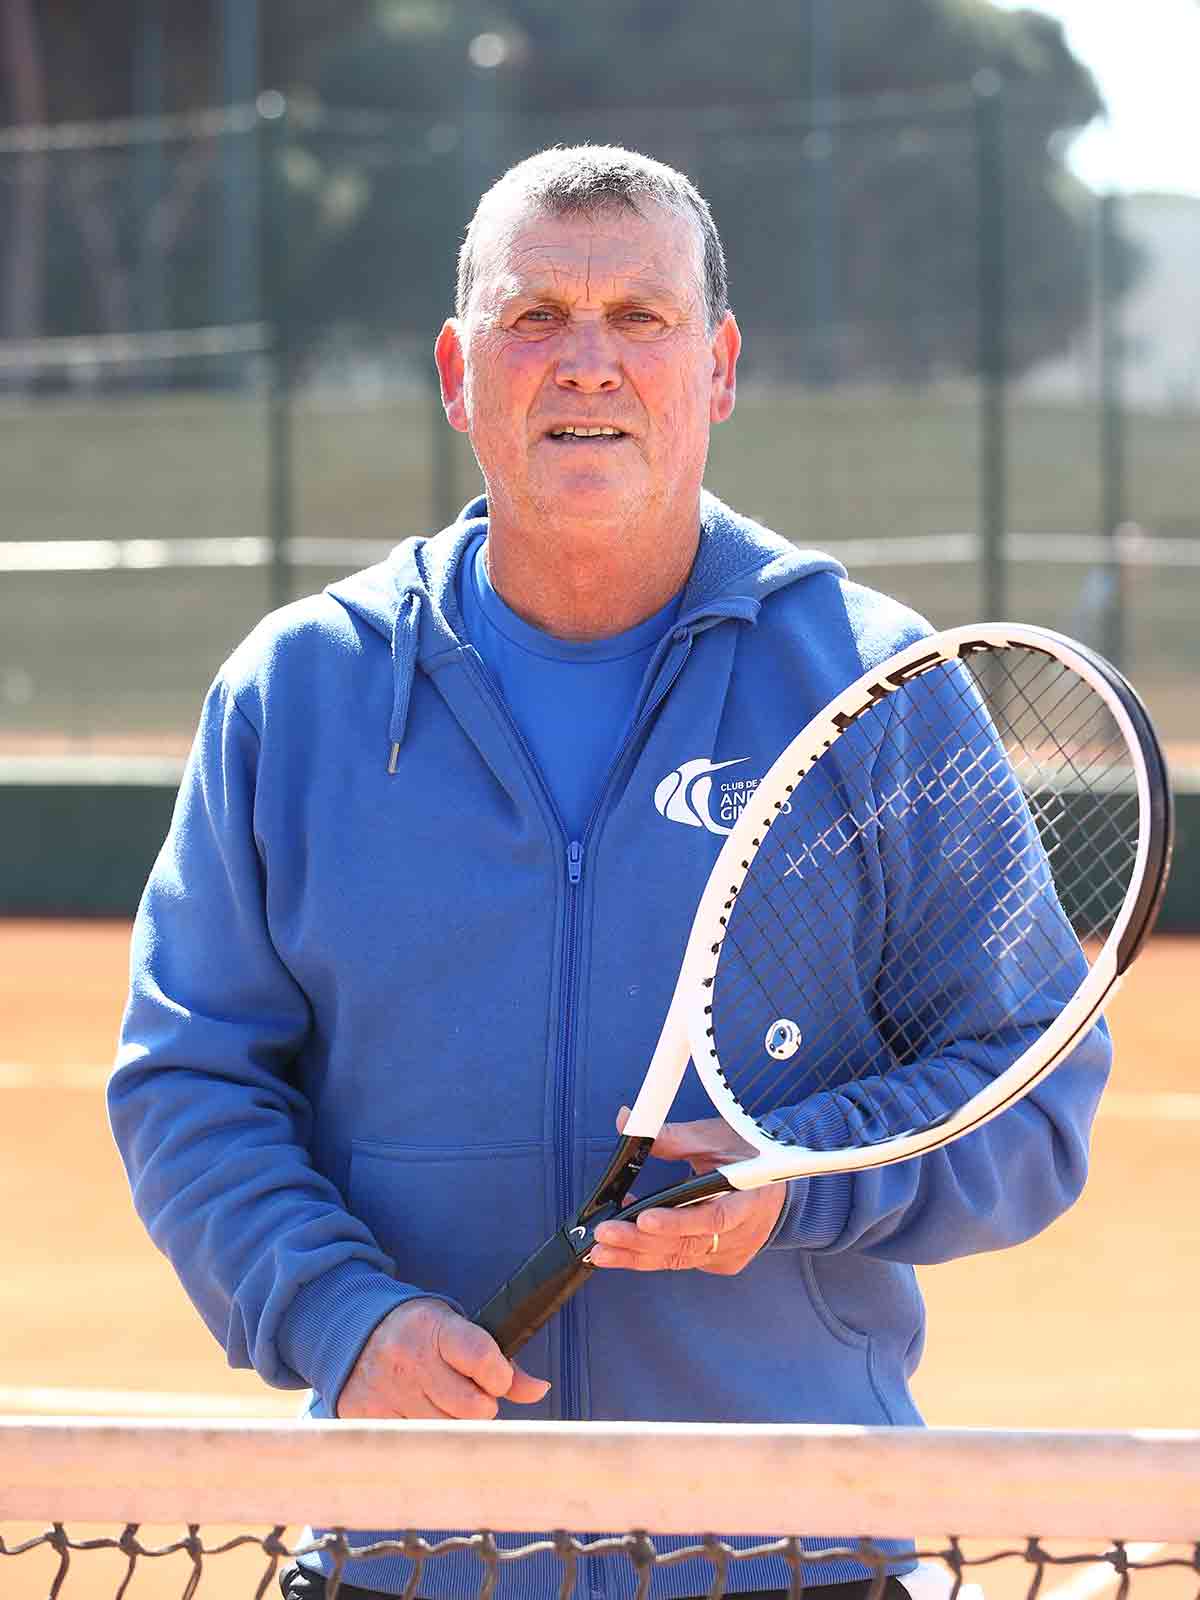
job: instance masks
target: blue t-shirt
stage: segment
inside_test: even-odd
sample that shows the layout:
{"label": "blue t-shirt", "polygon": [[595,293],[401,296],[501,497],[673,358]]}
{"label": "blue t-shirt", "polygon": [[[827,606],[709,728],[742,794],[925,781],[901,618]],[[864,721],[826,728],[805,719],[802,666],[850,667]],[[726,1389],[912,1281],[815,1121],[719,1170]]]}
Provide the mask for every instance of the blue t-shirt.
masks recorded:
{"label": "blue t-shirt", "polygon": [[589,641],[562,640],[528,624],[509,608],[490,584],[482,536],[467,557],[461,599],[467,634],[493,676],[547,783],[570,839],[579,840],[600,796],[604,781],[630,723],[642,681],[656,645],[672,625],[679,610],[680,596],[633,628],[611,637]]}

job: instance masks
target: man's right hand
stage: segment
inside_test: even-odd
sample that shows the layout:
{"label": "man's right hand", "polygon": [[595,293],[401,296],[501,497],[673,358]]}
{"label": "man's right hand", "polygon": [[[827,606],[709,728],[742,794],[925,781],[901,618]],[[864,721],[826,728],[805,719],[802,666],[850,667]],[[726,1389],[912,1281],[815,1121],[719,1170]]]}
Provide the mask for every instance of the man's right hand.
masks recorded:
{"label": "man's right hand", "polygon": [[420,1298],[397,1307],[373,1330],[341,1391],[337,1406],[338,1418],[435,1418],[490,1420],[496,1416],[500,1397],[522,1404],[534,1403],[546,1395],[551,1384],[528,1374],[505,1358],[490,1335],[436,1298]]}

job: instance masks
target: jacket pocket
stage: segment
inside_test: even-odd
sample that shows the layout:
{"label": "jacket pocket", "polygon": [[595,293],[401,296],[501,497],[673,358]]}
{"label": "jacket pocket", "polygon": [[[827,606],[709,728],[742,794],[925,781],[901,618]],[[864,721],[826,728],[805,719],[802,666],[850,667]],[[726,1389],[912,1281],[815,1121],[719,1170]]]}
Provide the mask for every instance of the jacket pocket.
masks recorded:
{"label": "jacket pocket", "polygon": [[[910,1392],[903,1353],[919,1346],[923,1329],[923,1307],[912,1271],[889,1264],[881,1271],[869,1261],[803,1255],[803,1272],[811,1304],[829,1333],[837,1340],[861,1353],[870,1385],[887,1424],[919,1425],[920,1417]],[[848,1318],[857,1314],[873,1323],[869,1330],[853,1324]]]}
{"label": "jacket pocket", "polygon": [[545,1233],[545,1157],[541,1144],[525,1143],[464,1147],[415,1147],[397,1143],[361,1140],[353,1142],[348,1187],[349,1210],[366,1224],[393,1261],[398,1279],[457,1302],[470,1316],[543,1240]]}
{"label": "jacket pocket", "polygon": [[870,1337],[868,1333],[851,1325],[833,1309],[818,1279],[815,1257],[808,1253],[800,1253],[799,1258],[810,1301],[821,1321],[832,1336],[850,1347],[868,1352],[870,1345]]}

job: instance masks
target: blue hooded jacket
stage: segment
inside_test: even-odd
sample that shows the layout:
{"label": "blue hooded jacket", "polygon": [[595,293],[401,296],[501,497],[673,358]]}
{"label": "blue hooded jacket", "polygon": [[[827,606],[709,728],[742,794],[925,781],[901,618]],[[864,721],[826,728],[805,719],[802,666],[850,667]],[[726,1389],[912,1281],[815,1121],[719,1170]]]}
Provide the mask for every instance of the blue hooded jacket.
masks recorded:
{"label": "blue hooded jacket", "polygon": [[[384,562],[268,617],[228,659],[209,694],[168,835],[138,910],[130,994],[109,1111],[140,1214],[234,1366],[252,1365],[269,1384],[312,1388],[312,1415],[333,1416],[340,1389],[373,1327],[404,1300],[433,1292],[470,1313],[579,1203],[611,1152],[617,1108],[632,1101],[667,1008],[695,903],[740,800],[802,724],[859,674],[929,630],[920,618],[704,495],[700,545],[676,622],[649,666],[632,727],[582,838],[568,839],[523,740],[462,629],[456,585],[460,556],[486,524],[482,500],[436,538],[407,540]],[[923,1348],[924,1314],[913,1266],[1014,1244],[1040,1231],[1075,1199],[1085,1182],[1089,1128],[1108,1068],[1107,1036],[1099,1030],[1019,1105],[941,1152],[869,1173],[793,1183],[774,1238],[741,1275],[600,1273],[530,1344],[522,1364],[554,1382],[540,1406],[510,1409],[522,1417],[897,1424],[920,1422],[908,1385]],[[429,1569],[422,1594],[470,1593],[478,1577],[469,1559]],[[788,1585],[783,1563],[755,1559],[730,1569],[731,1589]],[[655,1594],[695,1594],[710,1578],[685,1564],[656,1573]],[[400,1588],[407,1569],[402,1560],[344,1571],[351,1583]],[[686,1120],[713,1114],[690,1074],[671,1114]],[[639,1190],[681,1177],[680,1169],[649,1163]],[[823,1583],[858,1575],[850,1563],[821,1573]]]}

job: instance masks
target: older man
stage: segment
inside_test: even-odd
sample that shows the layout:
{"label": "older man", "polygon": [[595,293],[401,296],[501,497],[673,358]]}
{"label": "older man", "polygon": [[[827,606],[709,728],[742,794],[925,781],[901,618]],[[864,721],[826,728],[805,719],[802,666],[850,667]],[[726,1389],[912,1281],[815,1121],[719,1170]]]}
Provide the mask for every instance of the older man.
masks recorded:
{"label": "older man", "polygon": [[[131,996],[110,1111],[143,1216],[234,1364],[253,1364],[269,1383],[312,1387],[316,1416],[485,1418],[533,1405],[541,1416],[917,1423],[907,1383],[921,1351],[924,1315],[911,1264],[1011,1243],[1040,1229],[1076,1196],[1086,1171],[1087,1105],[1054,1079],[1023,1126],[1020,1185],[996,1185],[1001,1119],[897,1179],[842,1177],[734,1196],[597,1230],[599,1277],[529,1345],[531,1374],[510,1363],[468,1314],[576,1205],[609,1154],[614,1119],[637,1087],[663,1015],[696,898],[740,800],[802,721],[866,668],[925,631],[919,617],[847,581],[840,566],[740,518],[701,490],[711,425],[732,413],[740,336],[727,305],[722,249],[706,205],[684,176],[628,151],[588,147],[541,153],[511,170],[481,202],[462,249],[457,310],[435,347],[448,421],[471,437],[487,492],[435,538],[407,540],[383,564],[268,618],[225,664],[209,697],[170,833],[138,915]],[[685,1087],[654,1154],[703,1167],[737,1152],[695,1085]],[[762,1557],[732,1568],[730,1589],[785,1589],[786,1566]],[[396,1593],[410,1570],[400,1557],[345,1570],[353,1585]],[[708,1579],[683,1564],[655,1574],[656,1594],[694,1594]],[[683,805],[655,806],[671,773],[714,776]],[[421,1593],[454,1594],[470,1577],[447,1562],[428,1566]],[[863,1569],[850,1560],[808,1573],[812,1582],[857,1585]],[[511,1570],[512,1592],[553,1593],[553,1574]],[[317,1566],[288,1570],[289,1594],[319,1594]],[[592,1589],[618,1581],[601,1565]]]}

